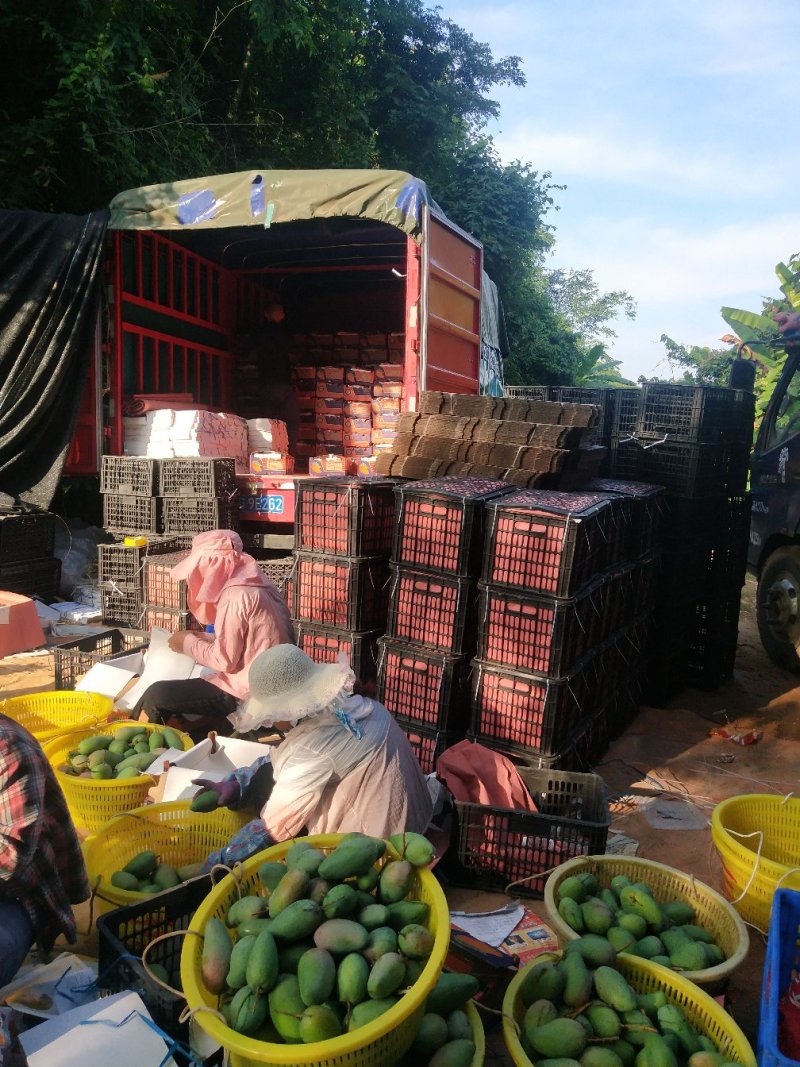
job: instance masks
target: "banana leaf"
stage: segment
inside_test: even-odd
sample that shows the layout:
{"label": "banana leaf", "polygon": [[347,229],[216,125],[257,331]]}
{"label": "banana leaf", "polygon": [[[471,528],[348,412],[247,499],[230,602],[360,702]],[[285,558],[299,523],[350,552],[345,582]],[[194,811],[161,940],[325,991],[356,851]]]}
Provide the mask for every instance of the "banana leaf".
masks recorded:
{"label": "banana leaf", "polygon": [[726,307],[721,307],[720,312],[724,320],[751,349],[760,356],[769,356],[770,352],[768,342],[772,339],[777,339],[779,335],[778,324],[771,318],[757,313]]}
{"label": "banana leaf", "polygon": [[781,283],[780,287],[786,298],[794,309],[800,309],[800,272],[792,269],[783,263],[778,263],[775,269],[778,277]]}

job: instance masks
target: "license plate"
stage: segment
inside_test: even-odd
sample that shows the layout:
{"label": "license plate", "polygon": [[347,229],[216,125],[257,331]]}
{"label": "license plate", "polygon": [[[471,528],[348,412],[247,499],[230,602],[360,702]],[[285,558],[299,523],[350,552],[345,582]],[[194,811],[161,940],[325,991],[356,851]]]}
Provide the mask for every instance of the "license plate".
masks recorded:
{"label": "license plate", "polygon": [[285,501],[282,495],[272,494],[267,495],[248,495],[240,498],[240,510],[244,512],[254,512],[264,514],[283,514],[285,509]]}

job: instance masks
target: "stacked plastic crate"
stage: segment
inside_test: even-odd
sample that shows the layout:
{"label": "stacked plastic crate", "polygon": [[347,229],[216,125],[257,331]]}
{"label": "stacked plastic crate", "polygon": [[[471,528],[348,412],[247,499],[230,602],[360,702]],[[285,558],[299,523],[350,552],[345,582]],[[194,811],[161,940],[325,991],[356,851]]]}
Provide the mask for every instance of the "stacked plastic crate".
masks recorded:
{"label": "stacked plastic crate", "polygon": [[754,396],[750,392],[723,388],[654,384],[644,387],[634,433],[619,436],[612,445],[612,468],[620,478],[638,478],[665,486],[662,565],[656,601],[654,632],[645,698],[655,704],[666,703],[686,685],[712,690],[732,675],[735,660],[741,592],[745,578],[751,500],[746,490],[754,417]]}
{"label": "stacked plastic crate", "polygon": [[167,553],[173,553],[179,547],[176,538],[148,534],[146,544],[125,544],[124,540],[111,544],[98,544],[98,573],[102,604],[102,619],[104,623],[140,630],[147,628],[145,622],[145,571],[152,556],[158,558]]}
{"label": "stacked plastic crate", "polygon": [[55,600],[59,593],[61,562],[54,554],[56,516],[48,512],[23,511],[15,508],[8,511],[0,511],[0,589],[49,602]]}
{"label": "stacked plastic crate", "polygon": [[103,456],[101,464],[100,490],[103,495],[104,528],[112,532],[124,534],[169,533],[188,546],[194,533],[217,528],[237,528],[238,512],[234,499],[237,488],[234,459],[213,457],[188,457],[155,459],[137,456]]}
{"label": "stacked plastic crate", "polygon": [[187,550],[146,557],[144,563],[144,598],[143,629],[149,632],[154,626],[173,632],[180,630],[202,630],[203,628],[188,609],[186,580],[174,581],[171,576],[171,569],[189,554]]}
{"label": "stacked plastic crate", "polygon": [[391,589],[386,636],[381,645],[378,675],[378,695],[407,735],[425,773],[433,771],[440,752],[464,736],[468,724],[465,697],[466,675],[476,641],[476,581],[480,574],[486,504],[513,491],[511,486],[501,481],[473,478],[443,478],[397,485],[397,513],[391,569]]}
{"label": "stacked plastic crate", "polygon": [[652,535],[642,525],[638,542],[630,540],[632,506],[623,494],[526,490],[490,503],[480,600],[477,656],[473,662],[470,737],[531,767],[579,770],[592,764],[619,729],[623,706],[630,712],[631,680],[639,675],[655,572],[654,556],[646,551]]}
{"label": "stacked plastic crate", "polygon": [[235,499],[237,489],[235,460],[226,458],[182,457],[171,459],[162,459],[159,463],[159,492],[163,502],[163,528],[165,533],[177,536],[186,548],[196,533],[217,529],[237,529],[239,520],[238,509]]}
{"label": "stacked plastic crate", "polygon": [[642,391],[638,388],[598,388],[575,386],[558,386],[551,388],[548,399],[565,404],[589,404],[599,406],[602,411],[602,418],[595,431],[594,438],[588,439],[586,443],[598,444],[610,449],[612,439],[616,435],[628,433],[634,430]]}
{"label": "stacked plastic crate", "polygon": [[362,685],[374,681],[376,669],[376,640],[385,629],[388,593],[388,563],[395,523],[394,479],[368,479],[324,477],[298,480],[295,521],[296,543],[294,573],[291,580],[290,604],[299,646],[316,662],[334,662],[340,652],[345,653]]}

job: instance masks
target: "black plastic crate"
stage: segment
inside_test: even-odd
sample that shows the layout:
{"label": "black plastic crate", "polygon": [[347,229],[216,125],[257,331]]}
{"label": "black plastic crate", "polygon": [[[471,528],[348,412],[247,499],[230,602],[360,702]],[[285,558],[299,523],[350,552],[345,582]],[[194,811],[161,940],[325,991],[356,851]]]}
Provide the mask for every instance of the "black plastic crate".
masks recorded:
{"label": "black plastic crate", "polygon": [[443,871],[454,884],[489,891],[501,891],[522,878],[526,881],[513,887],[514,895],[541,896],[548,872],[575,856],[604,854],[611,820],[603,778],[595,774],[531,768],[519,766],[518,771],[537,808],[536,812],[455,801],[450,846],[442,861]]}
{"label": "black plastic crate", "polygon": [[113,656],[146,647],[148,643],[148,636],[144,631],[128,629],[110,629],[103,632],[64,643],[53,648],[54,662],[54,690],[74,690],[77,682],[97,663],[105,662]]}
{"label": "black plastic crate", "polygon": [[10,511],[0,511],[0,564],[21,562],[30,559],[52,556],[54,551],[56,515],[48,512],[26,512],[15,509]]}
{"label": "black plastic crate", "polygon": [[623,388],[613,390],[613,405],[611,422],[608,432],[608,436],[632,433],[636,428],[642,396],[642,390],[638,388]]}
{"label": "black plastic crate", "polygon": [[406,736],[410,746],[424,774],[432,774],[436,772],[439,756],[449,747],[461,739],[461,733],[452,733],[426,728],[412,720],[405,720],[398,716],[394,716],[397,724]]}
{"label": "black plastic crate", "polygon": [[387,555],[391,552],[395,527],[395,479],[317,478],[298,480],[295,516],[296,545],[299,550],[307,550],[348,557]]}
{"label": "black plastic crate", "polygon": [[504,396],[510,398],[521,398],[532,399],[538,401],[549,401],[553,399],[552,393],[558,388],[545,385],[529,385],[525,386],[504,386]]}
{"label": "black plastic crate", "polygon": [[621,531],[617,501],[608,495],[593,493],[575,493],[534,489],[522,491],[488,504],[483,581],[494,585],[564,597],[572,596],[589,583],[616,558]]}
{"label": "black plastic crate", "polygon": [[608,463],[608,473],[611,478],[621,481],[636,482],[644,482],[643,465],[643,459],[644,453],[637,441],[630,433],[611,436]]}
{"label": "black plastic crate", "polygon": [[441,576],[392,564],[390,568],[391,580],[386,635],[392,639],[409,644],[427,646],[457,655],[468,654],[476,647],[477,635],[476,587],[472,579]]}
{"label": "black plastic crate", "polygon": [[722,496],[703,499],[690,499],[667,495],[664,499],[664,517],[662,529],[662,539],[667,547],[675,543],[722,550],[746,557],[749,541],[752,499],[748,492],[731,496]]}
{"label": "black plastic crate", "polygon": [[485,504],[490,501],[513,492],[513,487],[505,482],[487,479],[452,477],[413,482],[396,486],[397,511],[392,558],[393,562],[418,569],[465,577],[476,577],[480,571],[484,536]]}
{"label": "black plastic crate", "polygon": [[142,612],[143,626],[149,632],[154,626],[174,633],[180,630],[202,631],[205,627],[198,622],[192,613],[159,605],[145,604]]}
{"label": "black plastic crate", "polygon": [[239,521],[239,508],[229,499],[206,497],[174,497],[163,499],[164,529],[165,533],[186,534],[193,534],[215,529],[237,529]]}
{"label": "black plastic crate", "polygon": [[613,629],[612,602],[607,598],[613,586],[598,580],[576,597],[561,599],[534,593],[526,594],[480,583],[478,615],[479,621],[478,658],[493,664],[553,677],[562,677],[569,673],[589,650],[603,641]]}
{"label": "black plastic crate", "polygon": [[[131,990],[139,994],[157,1025],[174,1039],[187,1044],[188,1038],[188,1022],[179,1022],[180,1016],[186,1005],[185,998],[168,992],[150,979],[141,960],[142,953],[149,943],[163,934],[187,929],[195,912],[212,888],[211,877],[203,876],[131,905],[120,907],[99,916],[96,921],[99,948],[98,969],[98,986],[113,993]],[[147,954],[148,963],[160,964],[166,970],[170,986],[180,989],[180,960],[184,937],[171,937],[163,940]]]}
{"label": "black plastic crate", "polygon": [[174,581],[171,576],[171,570],[189,555],[188,551],[166,553],[145,558],[143,564],[143,591],[145,603],[183,611],[188,610],[187,596],[188,588],[186,580]]}
{"label": "black plastic crate", "polygon": [[432,729],[452,733],[464,733],[467,721],[467,711],[464,700],[468,666],[468,659],[432,650],[403,644],[384,638],[379,640],[378,684],[377,689],[378,698],[395,717]]}
{"label": "black plastic crate", "polygon": [[25,560],[20,562],[0,564],[0,589],[29,597],[34,597],[49,603],[55,600],[59,594],[61,571],[61,559],[52,556]]}
{"label": "black plastic crate", "polygon": [[288,601],[287,589],[290,578],[294,571],[296,563],[294,555],[287,555],[257,561],[258,567],[278,588]]}
{"label": "black plastic crate", "polygon": [[122,589],[143,590],[145,565],[149,557],[158,557],[174,552],[177,547],[176,538],[162,537],[148,538],[147,544],[143,546],[126,545],[121,541],[108,544],[97,544],[98,580],[100,584],[114,583]]}
{"label": "black plastic crate", "polygon": [[377,642],[382,630],[362,632],[340,630],[332,627],[323,627],[304,622],[298,622],[295,626],[298,646],[313,660],[318,663],[327,663],[336,662],[340,653],[344,653],[348,660],[357,679],[363,683],[374,681],[377,674]]}
{"label": "black plastic crate", "polygon": [[158,495],[158,474],[159,460],[140,456],[114,456],[104,455],[101,459],[100,482],[100,493],[129,497],[152,497]]}
{"label": "black plastic crate", "polygon": [[684,689],[687,683],[686,649],[668,643],[654,642],[642,665],[642,676],[643,680],[642,703],[659,708],[664,707],[677,697]]}
{"label": "black plastic crate", "polygon": [[598,694],[596,665],[589,659],[565,677],[556,679],[473,660],[471,687],[472,692],[469,736],[483,744],[517,754],[530,764],[539,756],[551,757],[561,751],[575,732],[595,711]]}
{"label": "black plastic crate", "polygon": [[664,486],[668,492],[689,497],[739,495],[745,493],[749,471],[750,444],[746,443],[727,445],[706,443],[694,444],[660,439],[650,447],[643,447],[639,443],[641,479]]}
{"label": "black plastic crate", "polygon": [[468,740],[477,742],[515,761],[522,759],[522,765],[527,768],[576,772],[587,772],[606,753],[610,739],[607,703],[586,716],[572,733],[563,739],[557,751],[549,754],[532,750],[523,755],[499,741],[475,736],[470,732],[467,736]]}
{"label": "black plastic crate", "polygon": [[105,529],[112,531],[154,533],[161,531],[161,499],[156,497],[143,497],[109,494],[104,494],[103,499],[103,524]]}
{"label": "black plastic crate", "polygon": [[755,398],[752,392],[717,387],[651,383],[643,386],[641,403],[636,428],[636,434],[648,437],[668,436],[669,440],[696,444],[703,443],[729,444],[736,443],[752,444]]}
{"label": "black plastic crate", "polygon": [[109,587],[103,587],[101,591],[102,605],[102,622],[108,625],[119,625],[131,628],[138,628],[149,629],[144,622],[144,601],[141,589],[117,586],[111,583]]}
{"label": "black plastic crate", "polygon": [[627,526],[623,536],[622,558],[634,559],[644,554],[659,541],[661,534],[661,524],[665,506],[665,495],[663,487],[635,481],[625,481],[614,478],[596,478],[587,484],[587,490],[592,492],[616,495],[626,499],[628,504]]}
{"label": "black plastic crate", "polygon": [[[612,388],[575,386],[561,386],[553,389],[550,399],[565,404],[580,404],[597,406],[601,408],[601,415],[599,423],[594,429],[593,436],[597,439],[605,439],[611,434],[614,423],[617,394],[623,391]],[[638,393],[638,389],[629,391]]]}
{"label": "black plastic crate", "polygon": [[235,459],[214,457],[180,457],[161,459],[157,494],[163,497],[179,498],[194,497],[231,498],[237,490]]}
{"label": "black plastic crate", "polygon": [[348,559],[313,553],[297,553],[293,584],[293,616],[296,620],[353,631],[367,631],[373,629],[385,629],[388,606],[388,563],[385,559],[372,557]]}

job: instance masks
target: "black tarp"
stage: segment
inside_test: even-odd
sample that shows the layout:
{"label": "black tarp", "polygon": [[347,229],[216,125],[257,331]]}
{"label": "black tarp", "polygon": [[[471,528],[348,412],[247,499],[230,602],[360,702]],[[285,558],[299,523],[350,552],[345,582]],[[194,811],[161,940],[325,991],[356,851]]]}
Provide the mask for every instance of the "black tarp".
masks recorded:
{"label": "black tarp", "polygon": [[107,209],[85,216],[55,215],[23,211],[0,211],[0,491],[23,503],[47,509],[58,485],[74,432],[83,389],[92,357],[95,325],[101,291],[103,242],[109,218]]}

